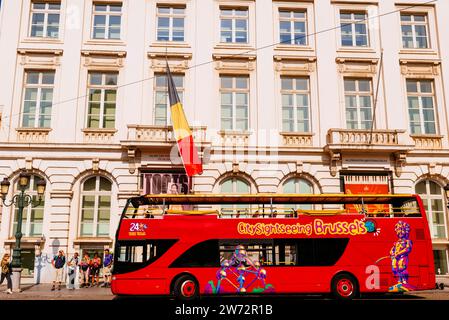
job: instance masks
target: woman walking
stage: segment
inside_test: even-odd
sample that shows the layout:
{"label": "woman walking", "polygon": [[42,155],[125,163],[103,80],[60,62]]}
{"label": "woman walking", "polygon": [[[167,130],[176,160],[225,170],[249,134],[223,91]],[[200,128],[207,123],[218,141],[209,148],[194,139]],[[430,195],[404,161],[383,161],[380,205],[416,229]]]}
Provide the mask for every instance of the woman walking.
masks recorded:
{"label": "woman walking", "polygon": [[99,257],[97,252],[94,253],[94,257],[92,260],[91,264],[92,282],[92,286],[96,285],[95,284],[94,285],[95,281],[97,286],[99,286],[99,275],[101,264],[102,262],[100,257]]}
{"label": "woman walking", "polygon": [[7,288],[6,292],[9,294],[12,294],[12,282],[11,278],[12,270],[11,265],[9,260],[10,256],[8,253],[5,253],[1,261],[1,274],[0,285],[2,284],[5,278],[6,278],[7,282]]}

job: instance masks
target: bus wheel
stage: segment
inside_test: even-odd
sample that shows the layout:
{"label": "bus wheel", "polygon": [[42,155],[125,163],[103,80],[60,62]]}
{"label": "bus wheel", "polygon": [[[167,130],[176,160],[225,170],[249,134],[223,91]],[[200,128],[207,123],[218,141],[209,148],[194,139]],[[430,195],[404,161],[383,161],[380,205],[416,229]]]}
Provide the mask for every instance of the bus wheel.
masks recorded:
{"label": "bus wheel", "polygon": [[331,287],[333,294],[336,298],[346,300],[350,300],[357,297],[359,293],[358,284],[356,280],[352,275],[348,274],[338,274],[333,278]]}
{"label": "bus wheel", "polygon": [[174,293],[176,297],[182,300],[192,300],[198,297],[199,291],[198,285],[196,279],[193,277],[189,275],[183,275],[176,280],[174,284]]}

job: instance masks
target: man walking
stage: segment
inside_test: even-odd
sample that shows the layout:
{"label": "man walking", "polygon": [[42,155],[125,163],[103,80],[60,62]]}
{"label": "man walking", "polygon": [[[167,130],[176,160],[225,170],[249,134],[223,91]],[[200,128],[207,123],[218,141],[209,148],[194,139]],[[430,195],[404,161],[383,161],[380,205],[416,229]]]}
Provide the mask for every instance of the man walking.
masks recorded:
{"label": "man walking", "polygon": [[59,250],[59,251],[58,255],[53,258],[52,264],[56,271],[55,278],[53,282],[53,286],[51,290],[54,291],[55,289],[56,284],[58,281],[58,290],[60,290],[63,277],[63,268],[65,264],[66,260],[63,250]]}

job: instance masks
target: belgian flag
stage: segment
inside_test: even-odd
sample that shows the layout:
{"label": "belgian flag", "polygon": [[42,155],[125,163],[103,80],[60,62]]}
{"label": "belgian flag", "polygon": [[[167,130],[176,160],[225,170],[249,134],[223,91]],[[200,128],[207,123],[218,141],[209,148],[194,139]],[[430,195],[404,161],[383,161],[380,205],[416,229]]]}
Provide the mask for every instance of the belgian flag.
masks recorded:
{"label": "belgian flag", "polygon": [[189,126],[180,100],[167,61],[167,68],[168,90],[171,109],[171,116],[174,134],[183,163],[185,169],[188,176],[192,176],[196,174],[202,174],[203,170],[201,161],[198,155],[197,149],[194,143],[192,132]]}

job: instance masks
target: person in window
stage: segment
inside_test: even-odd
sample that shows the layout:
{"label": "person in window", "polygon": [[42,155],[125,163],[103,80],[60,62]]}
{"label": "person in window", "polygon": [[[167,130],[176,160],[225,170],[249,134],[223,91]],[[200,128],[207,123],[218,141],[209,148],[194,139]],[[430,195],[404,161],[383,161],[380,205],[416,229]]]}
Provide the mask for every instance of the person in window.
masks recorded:
{"label": "person in window", "polygon": [[55,274],[55,278],[53,282],[52,290],[53,292],[56,288],[56,283],[58,283],[58,290],[60,290],[63,277],[63,273],[65,262],[66,264],[66,259],[63,250],[59,250],[58,255],[56,255],[53,259],[52,264],[55,269],[56,273]]}
{"label": "person in window", "polygon": [[8,294],[12,294],[12,282],[11,278],[12,270],[10,262],[10,255],[7,253],[5,253],[1,261],[1,274],[0,285],[2,284],[5,278],[6,278],[7,282],[7,288],[6,293]]}
{"label": "person in window", "polygon": [[111,281],[111,272],[113,260],[113,254],[110,253],[108,248],[105,251],[103,263],[103,270],[104,282],[102,286],[103,287],[110,287]]}
{"label": "person in window", "polygon": [[79,265],[79,261],[78,252],[75,252],[73,256],[69,261],[67,264],[68,272],[68,277],[67,288],[73,290],[75,289],[75,287],[78,265]]}
{"label": "person in window", "polygon": [[90,261],[90,257],[87,251],[84,254],[84,256],[79,264],[80,280],[80,287],[89,287],[89,268],[91,263]]}
{"label": "person in window", "polygon": [[99,286],[99,273],[101,265],[101,258],[99,257],[97,252],[94,253],[94,257],[91,261],[91,272],[92,280],[91,285],[94,286],[96,285]]}

